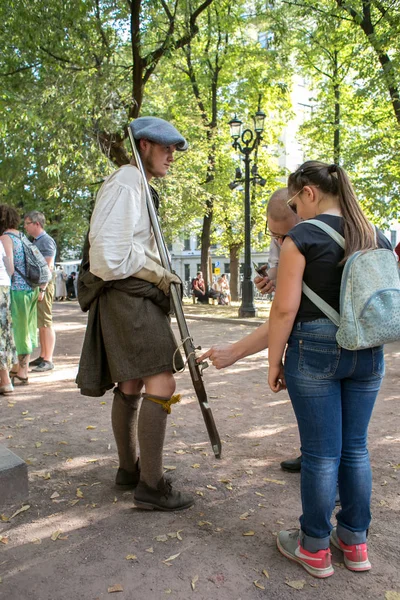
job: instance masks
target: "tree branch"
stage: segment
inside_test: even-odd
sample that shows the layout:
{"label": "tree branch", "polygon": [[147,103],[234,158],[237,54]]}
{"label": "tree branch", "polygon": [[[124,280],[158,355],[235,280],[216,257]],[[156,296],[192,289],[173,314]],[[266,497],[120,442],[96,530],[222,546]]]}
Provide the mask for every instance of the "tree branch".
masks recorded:
{"label": "tree branch", "polygon": [[21,72],[35,68],[41,64],[41,62],[40,61],[31,65],[27,65],[22,67],[16,68],[15,70],[4,73],[0,72],[0,76],[4,77],[7,76],[11,76]]}

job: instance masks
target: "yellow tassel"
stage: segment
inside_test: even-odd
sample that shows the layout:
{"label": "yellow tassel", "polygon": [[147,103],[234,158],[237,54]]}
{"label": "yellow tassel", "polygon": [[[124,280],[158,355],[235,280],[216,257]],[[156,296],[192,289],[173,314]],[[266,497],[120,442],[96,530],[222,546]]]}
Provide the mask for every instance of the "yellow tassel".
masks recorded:
{"label": "yellow tassel", "polygon": [[180,402],[181,396],[180,394],[173,395],[169,400],[162,400],[156,397],[146,394],[145,398],[161,405],[164,411],[165,410],[169,415],[171,412],[171,405]]}

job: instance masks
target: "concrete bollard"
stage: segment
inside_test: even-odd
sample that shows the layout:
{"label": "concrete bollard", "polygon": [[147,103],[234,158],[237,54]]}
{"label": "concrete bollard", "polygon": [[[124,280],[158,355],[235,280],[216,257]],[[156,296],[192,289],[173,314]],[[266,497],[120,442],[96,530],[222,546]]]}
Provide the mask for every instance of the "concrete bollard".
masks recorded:
{"label": "concrete bollard", "polygon": [[13,504],[21,503],[27,500],[29,495],[28,484],[28,475],[26,463],[19,457],[10,450],[4,446],[0,445],[0,508]]}

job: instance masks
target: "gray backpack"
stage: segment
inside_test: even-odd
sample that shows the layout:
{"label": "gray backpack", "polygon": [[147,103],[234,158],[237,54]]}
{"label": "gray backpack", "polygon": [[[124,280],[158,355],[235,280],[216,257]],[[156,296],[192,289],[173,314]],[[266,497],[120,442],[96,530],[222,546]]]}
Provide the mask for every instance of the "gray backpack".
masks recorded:
{"label": "gray backpack", "polygon": [[[24,251],[25,263],[25,275],[15,266],[15,270],[26,282],[32,289],[48,283],[51,279],[51,273],[48,265],[45,259],[37,247],[32,243],[21,233],[18,237],[21,240]],[[8,235],[16,237],[14,234],[8,233]]]}
{"label": "gray backpack", "polygon": [[[392,250],[382,248],[356,252],[349,257],[343,270],[340,293],[340,314],[314,292],[303,282],[302,292],[338,327],[336,338],[339,345],[347,350],[357,350],[374,347],[400,339],[400,278],[396,259]],[[323,230],[343,248],[345,247],[345,240],[339,233],[322,221],[311,219],[307,221]]]}

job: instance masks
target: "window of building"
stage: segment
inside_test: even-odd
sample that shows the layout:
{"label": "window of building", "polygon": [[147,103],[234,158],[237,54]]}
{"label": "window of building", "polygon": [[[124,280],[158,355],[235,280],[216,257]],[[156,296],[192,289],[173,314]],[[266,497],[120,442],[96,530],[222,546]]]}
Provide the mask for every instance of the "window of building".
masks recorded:
{"label": "window of building", "polygon": [[184,250],[187,251],[191,250],[190,241],[190,237],[185,237],[184,240]]}
{"label": "window of building", "polygon": [[185,281],[190,281],[191,277],[190,276],[190,264],[184,264],[184,277]]}
{"label": "window of building", "polygon": [[230,263],[224,263],[224,271],[226,274],[230,274]]}
{"label": "window of building", "polygon": [[273,49],[274,47],[274,33],[270,31],[268,32],[260,32],[258,35],[258,41],[261,47],[265,49]]}
{"label": "window of building", "polygon": [[397,231],[395,230],[391,230],[390,233],[390,239],[392,247],[395,248],[397,244]]}

